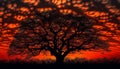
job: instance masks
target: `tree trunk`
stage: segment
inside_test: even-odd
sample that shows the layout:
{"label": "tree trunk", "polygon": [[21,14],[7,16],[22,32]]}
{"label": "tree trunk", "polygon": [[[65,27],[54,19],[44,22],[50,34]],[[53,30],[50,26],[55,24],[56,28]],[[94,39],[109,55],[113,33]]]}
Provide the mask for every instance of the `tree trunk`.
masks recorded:
{"label": "tree trunk", "polygon": [[56,64],[63,64],[64,62],[64,57],[62,56],[56,56]]}

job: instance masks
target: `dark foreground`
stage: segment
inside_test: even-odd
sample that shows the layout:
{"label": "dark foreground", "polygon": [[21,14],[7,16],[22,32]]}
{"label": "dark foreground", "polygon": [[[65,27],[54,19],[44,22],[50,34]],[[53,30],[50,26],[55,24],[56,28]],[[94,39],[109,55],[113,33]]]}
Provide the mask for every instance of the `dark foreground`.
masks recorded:
{"label": "dark foreground", "polygon": [[97,64],[93,63],[89,64],[90,63],[83,63],[85,64],[77,63],[71,63],[67,64],[69,63],[59,64],[44,64],[30,63],[0,63],[0,67],[2,67],[0,69],[95,69],[93,68],[98,69],[110,69],[108,68],[112,69],[110,68],[117,69],[115,68],[119,69],[118,68],[120,69],[119,66],[120,68],[120,64],[118,63],[95,63]]}
{"label": "dark foreground", "polygon": [[98,69],[110,69],[108,68],[112,69],[110,68],[116,69],[120,69],[120,61],[118,60],[113,59],[109,60],[105,59],[93,61],[92,60],[90,61],[84,60],[84,62],[82,58],[81,60],[76,59],[78,60],[71,61],[67,61],[62,64],[56,64],[55,61],[51,60],[47,61],[49,60],[44,61],[40,61],[38,60],[29,62],[17,60],[8,62],[4,61],[0,61],[0,69],[95,69],[93,68]]}

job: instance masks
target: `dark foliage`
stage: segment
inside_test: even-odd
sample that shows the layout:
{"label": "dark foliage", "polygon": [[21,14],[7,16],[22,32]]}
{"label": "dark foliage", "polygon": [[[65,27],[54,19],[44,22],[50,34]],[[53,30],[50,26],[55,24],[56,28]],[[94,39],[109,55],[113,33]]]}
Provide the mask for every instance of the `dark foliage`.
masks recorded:
{"label": "dark foliage", "polygon": [[[116,40],[112,38],[112,37],[120,34],[119,29],[120,25],[118,15],[119,17],[119,11],[115,11],[113,12],[109,9],[114,9],[118,10],[119,8],[119,2],[118,0],[114,1],[110,0],[111,1],[95,0],[83,0],[79,1],[70,0],[63,3],[59,4],[50,0],[48,1],[40,0],[36,0],[35,4],[31,2],[30,3],[26,2],[23,1],[25,0],[11,0],[9,1],[5,0],[1,0],[0,3],[1,9],[0,9],[3,13],[4,10],[4,15],[1,14],[2,21],[0,24],[0,43],[7,43],[11,41],[9,48],[9,52],[8,50],[9,55],[16,55],[20,54],[23,55],[27,54],[26,60],[27,59],[39,55],[42,50],[50,51],[51,55],[54,55],[56,58],[56,62],[61,63],[62,63],[64,59],[68,54],[74,52],[72,51],[88,50],[92,50],[101,49],[108,50],[109,46],[108,42],[120,42]],[[103,12],[106,14],[102,15],[93,17],[86,14],[87,11],[93,11]],[[107,21],[108,22],[112,23],[113,27],[106,26]],[[101,29],[94,28],[95,25],[102,27],[102,29],[100,28]],[[100,36],[107,38],[108,39],[104,40],[100,39]],[[10,24],[15,25],[15,27],[10,28]],[[83,5],[80,8],[79,5],[76,7],[77,4]],[[11,38],[13,35],[15,39],[11,40]],[[87,10],[83,8],[87,6]],[[43,11],[38,10],[41,8]],[[103,34],[106,33],[106,32],[111,34]],[[62,13],[61,10],[65,10]],[[72,11],[69,13],[70,9]],[[62,6],[64,7],[59,7]],[[26,9],[21,9],[24,8]],[[47,9],[50,8],[52,9]],[[104,20],[103,22],[101,21]]]}

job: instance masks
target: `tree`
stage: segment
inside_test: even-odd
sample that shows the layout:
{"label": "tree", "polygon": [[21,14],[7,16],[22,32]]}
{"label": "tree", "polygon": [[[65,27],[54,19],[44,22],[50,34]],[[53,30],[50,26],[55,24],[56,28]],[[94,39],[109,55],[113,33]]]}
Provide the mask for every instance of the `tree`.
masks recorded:
{"label": "tree", "polygon": [[[119,43],[119,41],[114,38],[119,37],[120,31],[120,27],[119,8],[119,0],[114,1],[112,0],[100,0],[71,0],[35,0],[31,1],[21,0],[0,0],[0,46],[3,50],[3,46],[8,47],[9,43],[12,41],[11,45],[10,43],[9,52],[8,50],[9,55],[18,54],[23,54],[27,53],[28,55],[27,59],[28,58],[32,57],[33,55],[37,55],[39,54],[41,50],[48,50],[52,53],[51,54],[55,55],[54,51],[58,54],[63,55],[64,53],[64,57],[62,56],[64,59],[65,56],[73,51],[78,50],[88,50],[102,48],[107,49],[110,42],[114,42]],[[101,39],[101,36],[105,38],[106,39]],[[14,37],[13,42],[12,39],[13,35]],[[14,27],[11,26],[15,25],[14,26]]]}
{"label": "tree", "polygon": [[19,54],[28,53],[30,57],[38,55],[41,51],[42,50],[46,50],[50,51],[51,55],[54,55],[56,58],[56,63],[63,63],[64,59],[69,53],[73,51],[85,50],[100,49],[98,48],[107,49],[108,47],[108,45],[103,41],[98,38],[99,35],[98,35],[96,31],[93,27],[95,21],[86,17],[82,15],[75,16],[71,14],[65,15],[63,15],[57,12],[53,11],[47,11],[49,12],[39,13],[39,14],[35,16],[37,17],[33,19],[29,18],[23,21],[20,26],[19,28],[19,32],[13,37],[15,38],[12,42],[10,46],[10,50],[9,53],[11,54],[16,53],[14,54]]}

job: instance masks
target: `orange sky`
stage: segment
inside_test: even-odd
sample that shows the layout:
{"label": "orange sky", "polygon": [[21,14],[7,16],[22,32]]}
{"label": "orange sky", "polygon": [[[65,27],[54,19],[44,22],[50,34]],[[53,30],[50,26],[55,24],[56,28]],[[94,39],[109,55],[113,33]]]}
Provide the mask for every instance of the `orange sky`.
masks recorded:
{"label": "orange sky", "polygon": [[[111,52],[110,50],[109,52],[103,51],[95,51],[97,52],[89,51],[85,51],[77,52],[73,54],[70,54],[66,57],[71,59],[80,58],[85,58],[89,60],[93,59],[104,58],[108,58],[109,59],[114,58],[119,59],[120,57],[120,53],[119,55],[120,51],[120,46],[116,47],[110,47]],[[3,50],[1,46],[0,48],[0,60],[9,60],[9,58],[7,54],[8,47],[4,47],[4,48]],[[55,57],[50,55],[51,54],[46,53],[45,55],[45,53],[41,53],[41,54],[35,57],[34,58],[34,59],[38,59],[43,60],[51,58],[49,59],[55,59]]]}
{"label": "orange sky", "polygon": [[[109,59],[114,58],[119,59],[120,57],[120,43],[116,44],[112,44],[111,42],[110,46],[110,50],[112,51],[108,52],[102,51],[97,52],[89,51],[85,51],[77,52],[73,54],[70,54],[66,57],[70,57],[68,58],[73,59],[77,57],[80,58],[92,59],[103,58],[105,57]],[[108,20],[108,13],[96,11],[85,11],[89,8],[87,7],[86,7],[81,4],[76,4],[73,6],[78,7],[83,10],[84,10],[84,13],[89,16],[91,17],[95,17],[96,18],[102,16],[106,15],[104,16],[107,16],[102,20],[98,20],[101,22],[106,22],[104,21]],[[7,54],[8,49],[9,45],[10,44],[3,45],[2,41],[1,43],[0,41],[0,60],[9,60],[9,58]],[[54,56],[52,56],[41,53],[39,56],[34,57],[35,60],[36,58],[41,60],[42,59],[49,59],[47,58],[55,59]],[[60,0],[60,2],[57,0],[52,0],[54,4],[55,2],[56,6],[57,4],[59,8],[64,7],[58,4],[63,3],[67,1],[65,0],[62,1]],[[59,11],[62,13],[71,13],[75,14],[75,12],[71,10],[67,9],[63,9]],[[37,5],[39,0],[37,0],[35,3],[35,0],[24,0],[25,3],[34,3],[35,7]],[[114,30],[113,26],[112,28],[113,25],[112,24],[114,23],[108,22],[107,21],[106,25],[109,29]],[[15,16],[15,17],[17,20],[21,20],[25,18],[25,17],[18,15],[19,16]],[[42,11],[46,11],[44,10],[48,11],[46,10],[51,10],[51,8],[47,8],[45,9],[41,8],[37,9],[41,12]],[[115,8],[108,10],[112,13],[117,13],[114,11],[117,11],[117,9],[113,9]],[[119,41],[120,39],[120,35],[117,36],[119,37],[113,37],[114,39]],[[29,10],[23,7],[22,9],[21,7],[21,11],[29,11]],[[101,29],[102,29],[102,26],[95,26],[96,28]],[[9,25],[9,27],[16,27],[13,25]],[[0,23],[2,21],[1,17],[0,19]],[[106,35],[109,35],[109,33],[106,33]],[[2,12],[0,15],[3,15]],[[120,20],[120,17],[117,18]],[[105,6],[108,7],[109,9],[109,6]],[[70,11],[65,11],[68,10]],[[105,39],[104,37],[103,39]]]}

